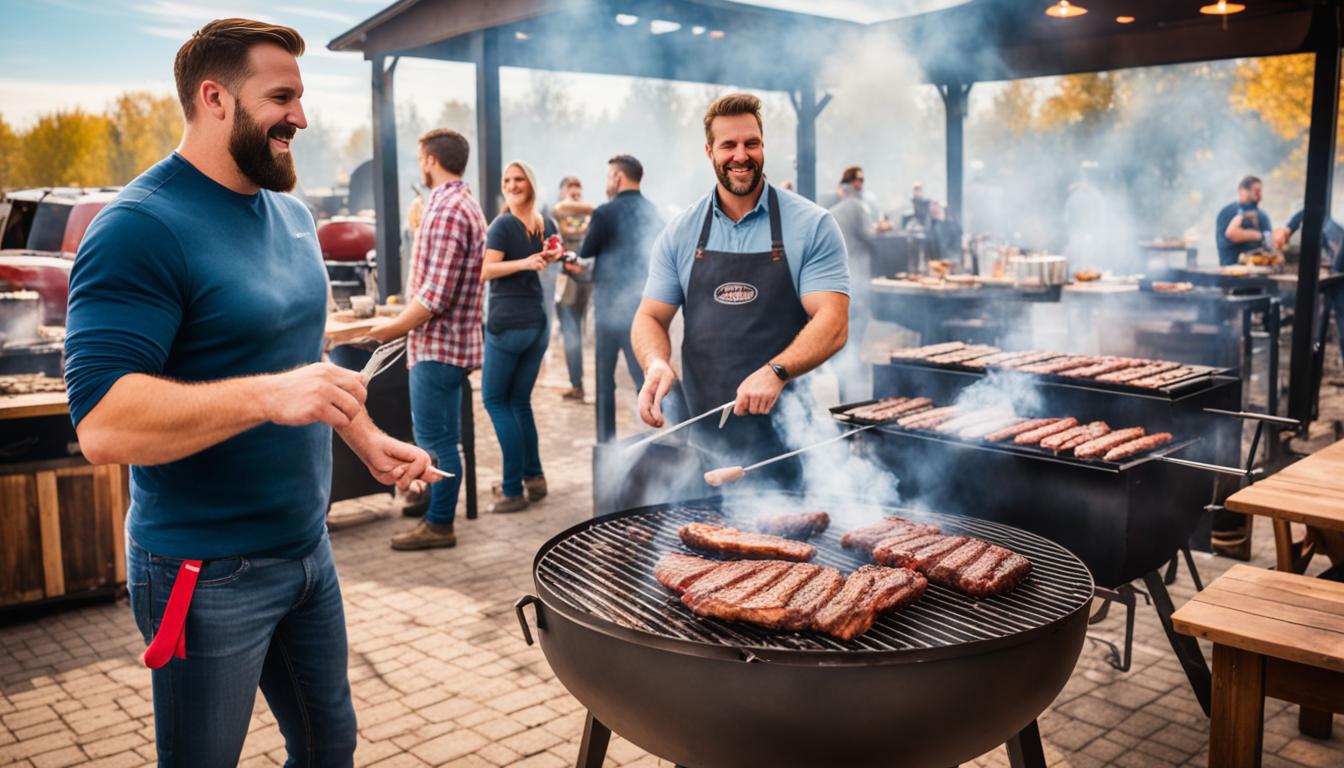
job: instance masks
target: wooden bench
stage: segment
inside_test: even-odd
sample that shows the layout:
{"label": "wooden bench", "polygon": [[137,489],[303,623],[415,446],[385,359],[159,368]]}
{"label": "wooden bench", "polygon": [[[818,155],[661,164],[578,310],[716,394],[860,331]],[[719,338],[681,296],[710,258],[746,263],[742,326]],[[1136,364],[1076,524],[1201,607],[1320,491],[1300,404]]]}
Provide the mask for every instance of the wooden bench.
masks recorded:
{"label": "wooden bench", "polygon": [[1344,584],[1237,564],[1173,614],[1171,623],[1178,632],[1213,642],[1213,679],[1209,765],[1234,768],[1260,765],[1263,731],[1264,697],[1269,696],[1303,705],[1303,732],[1328,739],[1332,713],[1344,712]]}

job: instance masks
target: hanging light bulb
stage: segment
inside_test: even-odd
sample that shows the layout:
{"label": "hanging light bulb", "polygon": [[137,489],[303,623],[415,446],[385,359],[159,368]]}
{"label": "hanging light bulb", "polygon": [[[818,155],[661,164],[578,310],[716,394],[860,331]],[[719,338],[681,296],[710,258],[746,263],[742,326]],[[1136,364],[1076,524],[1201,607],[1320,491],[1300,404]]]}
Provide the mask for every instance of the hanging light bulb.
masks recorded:
{"label": "hanging light bulb", "polygon": [[1067,0],[1058,0],[1058,2],[1045,10],[1046,15],[1058,18],[1069,18],[1083,15],[1089,12],[1085,8],[1072,4]]}
{"label": "hanging light bulb", "polygon": [[1120,24],[1129,24],[1135,22],[1135,17],[1131,16],[1117,16],[1115,21]]}
{"label": "hanging light bulb", "polygon": [[1245,10],[1246,5],[1225,0],[1218,0],[1218,2],[1200,7],[1200,13],[1208,15],[1227,15],[1241,12]]}

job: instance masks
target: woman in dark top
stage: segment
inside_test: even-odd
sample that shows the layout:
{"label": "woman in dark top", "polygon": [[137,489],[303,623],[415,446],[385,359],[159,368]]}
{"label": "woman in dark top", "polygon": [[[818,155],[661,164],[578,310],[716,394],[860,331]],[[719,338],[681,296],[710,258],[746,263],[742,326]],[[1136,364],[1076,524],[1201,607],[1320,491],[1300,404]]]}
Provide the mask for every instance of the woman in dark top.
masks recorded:
{"label": "woman in dark top", "polygon": [[524,510],[529,502],[539,500],[548,493],[539,457],[537,434],[530,399],[549,337],[540,272],[560,257],[563,249],[546,250],[546,240],[558,232],[555,223],[536,212],[536,176],[527,164],[515,160],[505,168],[502,185],[507,210],[492,222],[488,230],[481,278],[489,284],[486,318],[482,387],[482,401],[493,423],[503,456],[503,481],[495,490],[497,498],[490,511],[509,512]]}

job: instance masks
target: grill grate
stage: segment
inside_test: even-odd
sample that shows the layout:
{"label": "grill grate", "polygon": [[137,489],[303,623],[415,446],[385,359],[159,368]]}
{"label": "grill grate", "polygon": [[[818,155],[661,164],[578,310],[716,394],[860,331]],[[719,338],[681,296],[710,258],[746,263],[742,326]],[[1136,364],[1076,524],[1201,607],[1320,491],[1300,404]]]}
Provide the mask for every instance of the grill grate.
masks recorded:
{"label": "grill grate", "polygon": [[[1069,551],[1041,537],[996,523],[953,516],[873,508],[872,520],[880,514],[899,514],[908,519],[939,524],[945,533],[970,535],[1007,547],[1031,559],[1033,570],[1028,579],[1007,595],[978,600],[931,583],[922,598],[905,610],[879,619],[869,631],[848,643],[814,632],[787,633],[697,616],[653,578],[653,568],[659,557],[670,551],[693,552],[682,545],[676,531],[687,522],[726,522],[716,506],[656,507],[643,512],[597,520],[558,540],[538,557],[536,578],[571,608],[624,627],[667,638],[748,649],[845,652],[927,650],[1001,639],[1046,626],[1071,614],[1092,598],[1092,579],[1085,567]],[[848,573],[868,562],[839,547],[843,530],[833,527],[808,541],[818,549],[812,562]]]}

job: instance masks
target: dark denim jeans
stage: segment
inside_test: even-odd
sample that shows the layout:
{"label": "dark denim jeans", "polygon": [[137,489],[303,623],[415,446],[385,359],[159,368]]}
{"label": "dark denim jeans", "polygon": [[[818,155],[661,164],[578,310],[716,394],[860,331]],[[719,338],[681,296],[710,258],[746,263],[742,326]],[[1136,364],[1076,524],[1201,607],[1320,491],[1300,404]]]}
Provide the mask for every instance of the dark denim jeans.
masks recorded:
{"label": "dark denim jeans", "polygon": [[622,316],[616,318],[604,317],[599,307],[595,343],[596,407],[597,438],[600,443],[614,439],[616,431],[616,390],[615,377],[618,355],[624,355],[628,371],[634,382],[636,397],[643,385],[644,379],[643,372],[633,351],[630,330],[633,319]]}
{"label": "dark denim jeans", "polygon": [[458,366],[434,361],[419,361],[409,371],[410,402],[415,441],[418,446],[430,452],[436,457],[439,467],[455,475],[450,478],[445,478],[430,486],[430,501],[425,519],[432,523],[449,525],[453,523],[461,485],[462,467],[460,448],[460,425],[463,382],[467,375],[467,370]]}
{"label": "dark denim jeans", "polygon": [[[185,626],[187,659],[174,659],[151,674],[159,765],[201,768],[236,766],[246,737],[259,685],[284,736],[290,766],[351,766],[356,745],[356,722],[347,675],[347,639],[341,594],[329,542],[325,537],[305,559],[229,558],[206,562],[201,570]],[[153,555],[127,536],[127,571],[132,613],[147,644],[157,630],[182,560]]]}
{"label": "dark denim jeans", "polygon": [[482,380],[482,400],[493,424],[503,455],[503,491],[506,496],[517,496],[523,493],[522,479],[543,475],[538,446],[538,439],[530,398],[549,339],[548,327],[504,331],[498,334],[486,331]]}

